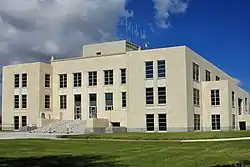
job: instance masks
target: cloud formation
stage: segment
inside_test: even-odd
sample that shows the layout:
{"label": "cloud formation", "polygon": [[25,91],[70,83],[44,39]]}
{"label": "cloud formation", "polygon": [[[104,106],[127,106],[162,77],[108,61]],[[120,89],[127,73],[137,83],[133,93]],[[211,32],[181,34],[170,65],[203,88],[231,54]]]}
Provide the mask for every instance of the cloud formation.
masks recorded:
{"label": "cloud formation", "polygon": [[176,14],[185,13],[188,7],[188,1],[180,0],[153,0],[154,4],[154,7],[156,11],[155,17],[157,26],[161,28],[167,28],[170,26],[169,17],[172,14]]}

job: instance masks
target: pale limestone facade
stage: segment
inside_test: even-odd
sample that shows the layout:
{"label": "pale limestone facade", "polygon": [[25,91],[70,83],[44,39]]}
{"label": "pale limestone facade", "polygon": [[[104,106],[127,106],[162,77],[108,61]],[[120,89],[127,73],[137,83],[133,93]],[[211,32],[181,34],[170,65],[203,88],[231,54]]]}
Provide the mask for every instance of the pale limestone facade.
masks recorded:
{"label": "pale limestone facade", "polygon": [[[40,63],[36,63],[13,65],[3,67],[3,104],[2,108],[3,116],[3,128],[7,129],[14,127],[15,119],[20,125],[16,129],[22,126],[22,118],[26,117],[28,125],[42,126],[42,120],[67,120],[78,119],[87,120],[89,127],[93,126],[93,120],[109,120],[95,126],[116,126],[125,127],[130,131],[192,131],[231,130],[250,129],[249,93],[238,87],[234,79],[194,52],[185,46],[172,47],[148,50],[142,50],[137,46],[125,41],[117,41],[84,46],[82,56],[74,58],[52,60],[50,64]],[[113,93],[113,100],[109,100],[108,105],[105,104],[105,93]],[[22,88],[22,74],[27,73],[27,87]],[[27,105],[26,109],[22,109],[22,95],[27,95]],[[15,87],[15,74],[19,74],[19,86]],[[49,86],[45,87],[45,75],[50,76]],[[15,108],[15,98],[19,97],[19,106]],[[96,94],[92,96],[92,103],[90,108],[90,94]],[[47,110],[45,107],[45,95],[47,95]],[[75,107],[75,98],[79,100],[77,103],[79,107]],[[89,81],[93,84],[96,80],[98,85],[89,85]],[[234,92],[234,101],[231,93]],[[206,70],[210,72],[209,78]],[[93,75],[96,71],[97,78]],[[114,72],[103,72],[109,70]],[[77,109],[78,108],[79,113],[75,113]],[[91,109],[94,114],[89,113]],[[96,95],[96,102],[93,101]]]}

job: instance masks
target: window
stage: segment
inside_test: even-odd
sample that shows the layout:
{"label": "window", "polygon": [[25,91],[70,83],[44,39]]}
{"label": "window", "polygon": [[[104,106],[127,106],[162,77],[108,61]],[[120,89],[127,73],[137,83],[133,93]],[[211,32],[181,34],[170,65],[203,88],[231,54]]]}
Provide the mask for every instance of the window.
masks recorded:
{"label": "window", "polygon": [[100,52],[96,52],[96,55],[101,55],[103,53]]}
{"label": "window", "polygon": [[15,74],[14,77],[14,86],[15,88],[19,88],[19,74]]}
{"label": "window", "polygon": [[197,106],[200,106],[200,94],[199,90],[194,88],[193,91],[193,104]]}
{"label": "window", "polygon": [[15,130],[19,129],[19,116],[14,116],[14,128]]}
{"label": "window", "polygon": [[91,71],[93,72],[88,72],[88,77],[89,75],[88,79],[89,77],[89,86],[96,86],[97,84],[97,71]]}
{"label": "window", "polygon": [[248,100],[249,99],[245,98],[245,110],[247,113],[248,109]]}
{"label": "window", "polygon": [[22,76],[22,87],[27,87],[27,73],[23,73]]}
{"label": "window", "polygon": [[160,78],[164,78],[166,76],[165,61],[166,60],[158,60],[157,63],[158,69],[157,67],[158,71],[158,77]]}
{"label": "window", "polygon": [[166,116],[166,114],[158,114],[158,119],[159,127],[159,131],[167,131]]}
{"label": "window", "polygon": [[89,118],[97,118],[97,105],[96,107],[97,103],[97,94],[95,93],[91,93],[93,94],[89,94]]}
{"label": "window", "polygon": [[147,61],[146,60],[145,65],[146,79],[152,79],[153,77],[153,61]]}
{"label": "window", "polygon": [[45,113],[41,113],[41,118],[44,119],[45,119]]}
{"label": "window", "polygon": [[126,92],[122,92],[121,94],[122,98],[122,108],[126,108],[127,105],[127,101]]}
{"label": "window", "polygon": [[212,130],[220,130],[220,115],[212,115]]}
{"label": "window", "polygon": [[242,102],[243,100],[239,98],[238,99],[238,111],[239,115],[242,115]]}
{"label": "window", "polygon": [[216,81],[219,81],[220,79],[220,77],[218,76],[216,76]]}
{"label": "window", "polygon": [[199,65],[198,65],[194,63],[193,64],[193,79],[194,81],[199,82]]}
{"label": "window", "polygon": [[19,109],[19,95],[15,95],[14,98],[14,107],[15,109]]}
{"label": "window", "polygon": [[45,109],[49,109],[50,107],[50,95],[45,95]]}
{"label": "window", "polygon": [[198,114],[194,114],[194,130],[200,130],[200,115]]}
{"label": "window", "polygon": [[146,88],[146,104],[154,104],[154,93],[153,88]]}
{"label": "window", "polygon": [[23,116],[21,117],[22,121],[22,127],[28,126],[27,125],[27,116]]}
{"label": "window", "polygon": [[236,92],[232,91],[232,107],[235,108],[235,93]]}
{"label": "window", "polygon": [[120,122],[111,122],[112,127],[120,127]]}
{"label": "window", "polygon": [[105,111],[113,110],[113,93],[105,93]]}
{"label": "window", "polygon": [[45,87],[49,88],[50,86],[50,74],[45,74]]}
{"label": "window", "polygon": [[215,90],[211,90],[211,105],[214,106],[219,106],[220,104],[220,90],[218,89],[213,89]]}
{"label": "window", "polygon": [[211,81],[211,72],[207,70],[205,72],[205,80],[207,81]]}
{"label": "window", "polygon": [[166,104],[166,87],[158,87],[158,104]]}
{"label": "window", "polygon": [[67,109],[67,96],[65,95],[60,95],[60,109]]}
{"label": "window", "polygon": [[104,73],[104,85],[113,85],[113,70],[105,70]]}
{"label": "window", "polygon": [[27,108],[27,95],[22,95],[22,108],[25,109]]}
{"label": "window", "polygon": [[154,114],[146,114],[146,131],[154,131]]}
{"label": "window", "polygon": [[66,88],[67,86],[67,74],[61,74],[59,75],[60,83],[60,88]]}
{"label": "window", "polygon": [[73,86],[76,87],[81,87],[82,83],[81,85],[82,81],[82,73],[74,73],[73,76],[74,83]]}
{"label": "window", "polygon": [[126,84],[126,69],[120,69],[121,77],[121,84]]}
{"label": "window", "polygon": [[235,129],[236,127],[236,118],[235,114],[232,114],[232,129]]}

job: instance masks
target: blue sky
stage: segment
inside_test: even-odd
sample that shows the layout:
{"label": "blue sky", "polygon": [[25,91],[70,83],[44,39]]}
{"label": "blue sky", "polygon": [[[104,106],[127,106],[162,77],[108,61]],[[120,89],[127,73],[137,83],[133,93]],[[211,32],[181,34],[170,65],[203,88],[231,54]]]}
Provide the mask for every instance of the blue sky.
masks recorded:
{"label": "blue sky", "polygon": [[[217,66],[234,77],[241,81],[241,87],[242,87],[250,92],[250,9],[249,11],[250,4],[250,0],[191,0],[188,5],[186,12],[182,14],[170,15],[169,21],[172,25],[168,28],[164,29],[154,26],[154,32],[147,31],[147,38],[150,42],[149,48],[153,48],[180,45],[186,45]],[[148,23],[152,23],[154,20],[154,8],[151,0],[144,0],[142,5],[141,1],[136,0],[132,0],[127,4],[127,8],[134,11],[134,17],[132,18],[132,22],[141,25],[145,27]]]}

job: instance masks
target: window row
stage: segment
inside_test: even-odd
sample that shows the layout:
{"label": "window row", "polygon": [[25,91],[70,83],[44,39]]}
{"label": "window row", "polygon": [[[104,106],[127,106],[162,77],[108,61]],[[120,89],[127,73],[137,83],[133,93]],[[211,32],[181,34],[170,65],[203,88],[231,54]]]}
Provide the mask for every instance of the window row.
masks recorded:
{"label": "window row", "polygon": [[[161,131],[167,131],[167,115],[165,114],[158,114],[158,130]],[[154,114],[146,114],[146,131],[155,131],[155,127]]]}
{"label": "window row", "polygon": [[[201,81],[200,80],[200,66],[198,64],[194,63],[193,64],[193,80],[197,82]],[[205,70],[205,81],[209,81],[213,80],[211,78],[211,72],[207,70]],[[218,77],[217,75],[215,78],[216,81],[219,81],[220,79],[219,75]]]}
{"label": "window row", "polygon": [[[220,115],[218,114],[213,114],[215,115],[211,115],[211,120],[212,130],[219,130],[221,129],[220,122]],[[195,131],[200,130],[201,130],[201,127],[200,114],[194,114],[194,129]]]}
{"label": "window row", "polygon": [[[22,96],[18,95],[14,95],[14,109],[21,109],[19,108],[24,109],[28,108],[27,107],[27,95],[20,95]],[[21,107],[20,104],[20,99],[21,101]]]}
{"label": "window row", "polygon": [[[145,94],[146,100],[145,98],[146,104],[147,105],[153,105],[154,103],[154,88],[152,87],[148,88],[146,88],[145,90]],[[158,104],[166,104],[166,87],[158,87],[158,92],[157,90],[158,96]]]}
{"label": "window row", "polygon": [[[114,71],[112,70],[104,70],[104,85],[113,85],[114,83]],[[97,71],[91,71],[89,72],[88,73],[88,86],[97,86],[97,82],[98,78]],[[81,87],[82,85],[82,73],[78,72],[80,73],[73,73],[73,86],[76,87]],[[66,88],[67,86],[67,74],[59,74],[59,87],[62,88]],[[122,84],[126,84],[127,81],[126,76],[126,69],[124,68],[125,69],[120,69],[120,83]]]}
{"label": "window row", "polygon": [[[157,74],[158,78],[165,78],[166,76],[166,64],[165,60],[157,60]],[[154,61],[146,61],[145,64],[145,78],[148,79],[153,79],[154,75]]]}
{"label": "window row", "polygon": [[[27,126],[27,116],[14,116],[14,129],[17,130],[21,127],[19,126],[22,125],[20,126],[23,127]],[[21,117],[21,124],[19,122],[19,120]]]}
{"label": "window row", "polygon": [[[27,73],[24,73],[20,74],[14,74],[14,86],[15,88],[19,88],[20,86],[20,79],[21,81],[21,87],[26,88],[28,86],[27,82],[28,78]],[[20,77],[21,74],[21,79]]]}
{"label": "window row", "polygon": [[[112,92],[107,92],[109,93],[104,93],[105,103],[105,111],[114,110],[114,96]],[[89,94],[89,106],[91,106],[96,107],[97,105],[97,95],[96,93],[93,93]],[[60,95],[60,109],[67,109],[67,95]],[[127,92],[121,92],[121,106],[122,108],[126,108],[127,106]],[[78,106],[80,105],[80,103],[79,101],[79,105],[75,104],[75,106]]]}

